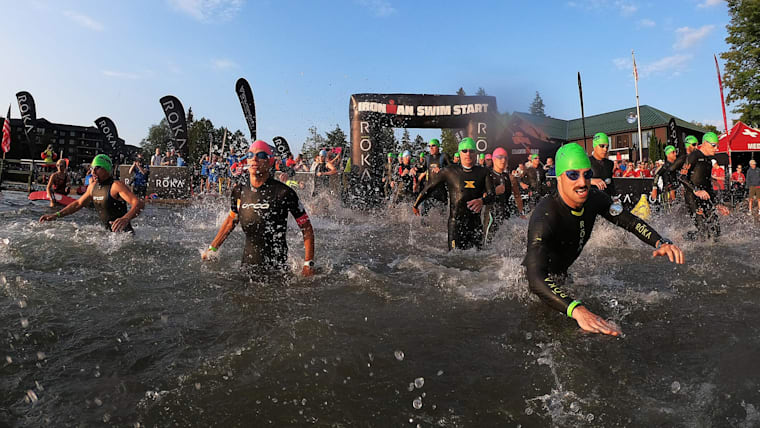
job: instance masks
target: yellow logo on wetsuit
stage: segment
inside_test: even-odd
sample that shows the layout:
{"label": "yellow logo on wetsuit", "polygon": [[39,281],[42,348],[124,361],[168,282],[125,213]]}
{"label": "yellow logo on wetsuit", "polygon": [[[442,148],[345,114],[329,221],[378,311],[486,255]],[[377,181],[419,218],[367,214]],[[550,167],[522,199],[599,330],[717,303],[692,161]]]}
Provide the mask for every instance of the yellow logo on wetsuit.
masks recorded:
{"label": "yellow logo on wetsuit", "polygon": [[475,184],[474,186],[475,181],[474,180],[472,181],[464,181],[465,185],[465,188],[475,188]]}
{"label": "yellow logo on wetsuit", "polygon": [[637,223],[635,227],[636,231],[640,233],[644,238],[650,239],[651,237],[651,233],[645,225],[641,223]]}

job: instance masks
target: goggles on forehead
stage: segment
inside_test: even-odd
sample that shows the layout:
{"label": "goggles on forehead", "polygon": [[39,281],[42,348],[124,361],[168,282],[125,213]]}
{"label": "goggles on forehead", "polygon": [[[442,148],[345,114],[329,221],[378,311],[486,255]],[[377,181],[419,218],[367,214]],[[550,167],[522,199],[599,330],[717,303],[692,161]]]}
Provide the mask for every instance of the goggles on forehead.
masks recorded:
{"label": "goggles on forehead", "polygon": [[271,156],[265,152],[261,151],[256,153],[251,152],[247,152],[245,156],[246,159],[251,159],[255,158],[263,160],[268,160]]}
{"label": "goggles on forehead", "polygon": [[[569,170],[565,172],[565,174],[570,180],[575,181],[579,179],[581,174],[579,170]],[[592,178],[593,176],[593,171],[589,169],[589,170],[585,171],[583,174],[584,179],[588,180]]]}

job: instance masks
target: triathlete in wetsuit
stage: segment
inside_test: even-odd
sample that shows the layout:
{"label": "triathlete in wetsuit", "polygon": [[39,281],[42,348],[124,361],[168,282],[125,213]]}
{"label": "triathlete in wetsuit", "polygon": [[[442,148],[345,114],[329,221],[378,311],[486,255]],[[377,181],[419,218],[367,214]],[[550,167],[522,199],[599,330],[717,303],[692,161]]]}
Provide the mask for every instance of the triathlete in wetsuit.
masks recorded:
{"label": "triathlete in wetsuit", "polygon": [[[110,176],[113,166],[110,158],[103,154],[95,156],[91,164],[93,177],[84,195],[55,214],[45,215],[40,218],[40,222],[51,221],[74,213],[92,201],[103,225],[115,232],[122,231],[133,232],[131,221],[140,213],[144,206],[143,202],[132,193],[126,185]],[[127,210],[127,204],[131,205],[131,209]]]}
{"label": "triathlete in wetsuit", "polygon": [[591,164],[591,168],[594,174],[590,184],[603,191],[612,197],[617,197],[613,177],[614,163],[607,158],[609,146],[609,139],[606,134],[601,132],[594,135],[593,140],[593,150],[592,154],[589,158]]}
{"label": "triathlete in wetsuit", "polygon": [[314,237],[312,225],[295,191],[283,183],[272,178],[270,172],[271,166],[274,161],[270,147],[265,141],[257,140],[250,147],[246,155],[250,179],[246,185],[236,185],[232,192],[230,212],[210,246],[202,255],[203,260],[209,258],[211,254],[215,253],[239,222],[245,234],[245,246],[242,263],[261,271],[279,271],[286,267],[288,250],[286,239],[288,212],[294,217],[304,236],[305,256],[303,276],[313,275]]}
{"label": "triathlete in wetsuit", "polygon": [[56,162],[57,172],[50,177],[46,190],[50,201],[50,207],[55,207],[56,201],[55,194],[67,195],[70,193],[68,172],[66,172],[67,166],[66,160],[61,159]]}
{"label": "triathlete in wetsuit", "polygon": [[485,244],[490,244],[501,224],[509,218],[512,207],[509,200],[510,195],[513,195],[516,206],[516,211],[520,217],[525,218],[522,213],[524,209],[517,179],[506,170],[507,158],[507,153],[505,149],[498,147],[492,153],[493,168],[490,172],[494,187],[494,191],[495,195],[493,204],[487,205],[484,210],[484,226]]}
{"label": "triathlete in wetsuit", "polygon": [[680,184],[678,177],[679,171],[672,167],[677,160],[676,148],[671,145],[667,145],[664,150],[666,157],[664,164],[658,169],[654,176],[651,197],[652,200],[656,199],[659,186],[663,189],[664,195],[664,200],[671,201],[674,199],[675,194],[675,190]]}
{"label": "triathlete in wetsuit", "polygon": [[546,175],[544,170],[540,165],[540,160],[538,154],[532,154],[529,156],[530,166],[526,169],[522,178],[522,182],[528,186],[529,196],[530,205],[535,206],[538,202],[546,193],[546,188],[545,184],[546,180]]}
{"label": "triathlete in wetsuit", "polygon": [[327,150],[321,150],[318,157],[315,161],[315,165],[313,169],[314,175],[314,185],[312,195],[313,196],[324,189],[329,189],[329,176],[338,173],[338,171],[333,164],[327,161]]}
{"label": "triathlete in wetsuit", "polygon": [[706,239],[710,237],[717,239],[720,235],[720,226],[716,209],[726,215],[728,211],[725,206],[719,204],[712,186],[711,177],[712,166],[711,161],[717,150],[718,144],[718,138],[715,133],[709,132],[703,135],[702,145],[689,155],[684,166],[691,173],[688,181],[682,179],[685,189],[685,193],[691,192],[695,197],[695,211],[694,220],[696,227],[696,232],[689,232],[684,236],[689,239]]}
{"label": "triathlete in wetsuit", "polygon": [[491,204],[494,199],[494,190],[492,181],[488,170],[474,165],[476,153],[476,146],[474,141],[469,137],[462,140],[459,145],[459,152],[462,166],[454,165],[444,168],[420,193],[413,206],[414,215],[420,215],[419,205],[426,199],[440,186],[446,185],[448,189],[450,209],[448,225],[448,249],[466,249],[474,247],[481,248],[483,239],[483,232],[480,212],[484,204]]}
{"label": "triathlete in wetsuit", "polygon": [[416,182],[416,167],[411,161],[411,152],[407,150],[402,153],[400,163],[394,174],[394,180],[397,186],[394,192],[393,202],[406,199],[410,199],[414,197]]}
{"label": "triathlete in wetsuit", "polygon": [[619,208],[611,210],[614,202],[608,195],[590,186],[593,173],[590,169],[591,165],[584,149],[576,143],[569,143],[560,148],[556,156],[556,171],[558,179],[558,193],[545,198],[538,204],[529,221],[527,251],[523,264],[526,268],[530,289],[551,307],[575,319],[583,330],[600,333],[617,335],[621,332],[609,323],[591,312],[571,297],[557,282],[566,274],[568,269],[581,253],[591,234],[597,215],[601,215],[609,221],[633,233],[642,241],[656,248],[652,256],[667,256],[672,261],[683,264],[683,254],[680,249],[662,237],[646,223],[629,212]]}
{"label": "triathlete in wetsuit", "polygon": [[[434,138],[429,141],[429,147],[430,153],[425,156],[424,161],[426,169],[418,174],[419,186],[423,187],[438,175],[442,169],[452,164],[448,156],[440,150],[440,143],[438,139]],[[422,206],[422,212],[423,214],[429,210],[431,206],[439,204],[444,205],[447,201],[447,193],[445,188],[438,187]]]}

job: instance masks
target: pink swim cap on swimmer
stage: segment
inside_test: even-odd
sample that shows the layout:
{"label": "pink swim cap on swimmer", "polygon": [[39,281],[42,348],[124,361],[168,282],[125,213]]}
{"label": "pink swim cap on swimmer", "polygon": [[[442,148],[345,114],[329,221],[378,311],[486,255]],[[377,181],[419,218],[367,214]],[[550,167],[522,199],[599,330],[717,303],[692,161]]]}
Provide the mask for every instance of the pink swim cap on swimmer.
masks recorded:
{"label": "pink swim cap on swimmer", "polygon": [[500,155],[506,156],[507,154],[506,150],[500,146],[493,151],[493,156],[502,156]]}
{"label": "pink swim cap on swimmer", "polygon": [[486,160],[490,160],[492,159],[492,155],[490,154],[486,154],[485,158]]}
{"label": "pink swim cap on swimmer", "polygon": [[249,152],[253,152],[257,150],[266,152],[270,156],[269,163],[271,167],[274,163],[275,159],[274,159],[271,147],[263,140],[255,140],[250,146],[248,150]]}

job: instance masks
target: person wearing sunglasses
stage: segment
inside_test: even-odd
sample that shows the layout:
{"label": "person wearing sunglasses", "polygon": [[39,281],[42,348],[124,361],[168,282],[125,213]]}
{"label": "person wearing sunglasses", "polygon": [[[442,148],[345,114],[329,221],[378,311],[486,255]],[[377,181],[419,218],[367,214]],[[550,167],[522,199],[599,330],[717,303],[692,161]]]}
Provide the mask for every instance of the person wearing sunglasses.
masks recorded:
{"label": "person wearing sunglasses", "polygon": [[[131,222],[143,209],[144,204],[126,185],[112,177],[113,164],[110,158],[104,154],[99,154],[91,161],[92,178],[86,192],[78,199],[56,213],[42,216],[39,222],[53,221],[79,211],[82,207],[87,206],[92,202],[103,226],[114,232],[124,231],[134,233]],[[127,203],[132,207],[128,211]]]}
{"label": "person wearing sunglasses", "polygon": [[250,147],[245,156],[248,165],[249,179],[245,185],[239,184],[233,188],[230,203],[230,211],[216,236],[207,250],[202,253],[202,259],[209,259],[220,247],[239,222],[245,235],[245,244],[242,263],[254,272],[269,273],[287,270],[288,247],[286,239],[288,212],[293,216],[303,235],[305,250],[303,276],[311,276],[314,271],[314,232],[308,216],[295,191],[283,183],[274,179],[271,174],[274,158],[270,147],[265,141],[257,140]]}
{"label": "person wearing sunglasses", "polygon": [[708,131],[703,137],[701,146],[689,155],[684,165],[690,178],[681,180],[686,189],[685,193],[691,192],[695,198],[695,209],[693,217],[697,231],[688,231],[685,236],[686,239],[695,240],[705,240],[711,238],[717,240],[721,233],[717,214],[728,215],[728,209],[720,203],[712,184],[712,158],[718,150],[718,138],[716,134]]}
{"label": "person wearing sunglasses", "polygon": [[413,211],[415,215],[420,215],[419,206],[437,189],[445,185],[449,194],[448,249],[467,249],[475,247],[481,249],[483,242],[483,229],[481,217],[481,210],[484,204],[491,204],[494,199],[494,188],[489,171],[485,168],[475,165],[476,155],[476,144],[472,138],[466,137],[459,143],[458,151],[462,166],[453,166],[442,169],[425,187],[420,193],[413,205]]}
{"label": "person wearing sunglasses", "polygon": [[586,331],[616,336],[621,334],[620,329],[589,310],[578,300],[571,297],[569,292],[563,287],[568,269],[580,255],[592,232],[596,218],[600,215],[612,223],[632,233],[639,239],[655,248],[651,256],[667,256],[671,262],[681,264],[685,261],[682,251],[670,241],[662,237],[649,225],[626,210],[610,210],[613,202],[610,196],[590,185],[593,175],[590,161],[584,149],[575,142],[562,146],[555,155],[558,192],[540,201],[530,219],[528,228],[527,251],[523,261],[531,291],[539,296],[541,300],[552,308],[576,320],[580,328]]}
{"label": "person wearing sunglasses", "polygon": [[[440,150],[440,143],[438,139],[434,138],[429,141],[429,153],[425,155],[424,159],[425,167],[422,173],[418,174],[418,186],[423,187],[438,175],[442,169],[453,164],[448,155]],[[427,200],[422,206],[421,212],[423,216],[433,206],[445,205],[447,202],[447,194],[444,188],[439,187]]]}
{"label": "person wearing sunglasses", "polygon": [[614,167],[614,163],[608,159],[609,139],[605,133],[599,132],[594,135],[593,140],[593,149],[592,154],[589,158],[592,166],[593,176],[591,183],[595,187],[613,197],[617,196],[613,179]]}
{"label": "person wearing sunglasses", "polygon": [[514,197],[517,213],[521,218],[525,219],[523,212],[524,209],[519,186],[518,181],[507,169],[507,152],[503,147],[498,147],[492,153],[493,168],[490,172],[494,187],[494,191],[495,195],[493,204],[486,205],[484,215],[484,228],[485,244],[490,245],[494,236],[502,224],[508,219],[513,208],[510,203],[510,194]]}

